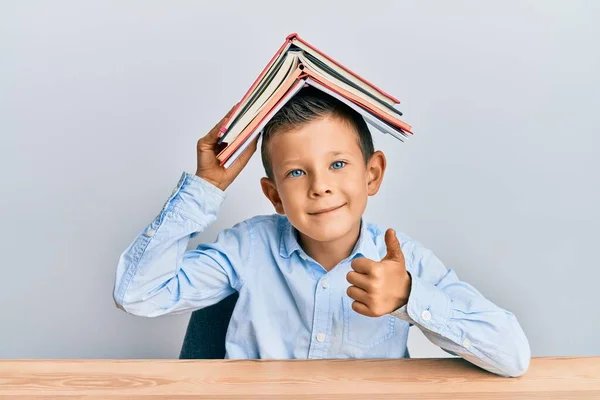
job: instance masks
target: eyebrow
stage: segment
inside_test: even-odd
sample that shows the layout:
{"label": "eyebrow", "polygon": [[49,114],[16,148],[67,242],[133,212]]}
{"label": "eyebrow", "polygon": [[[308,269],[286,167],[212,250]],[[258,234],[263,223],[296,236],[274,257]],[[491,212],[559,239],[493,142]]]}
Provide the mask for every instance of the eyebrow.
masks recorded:
{"label": "eyebrow", "polygon": [[[297,158],[293,159],[291,159],[284,162],[281,166],[284,167],[290,164],[296,163],[301,161],[301,159]],[[349,153],[341,151],[332,151],[326,154],[333,156],[344,155],[350,154]]]}

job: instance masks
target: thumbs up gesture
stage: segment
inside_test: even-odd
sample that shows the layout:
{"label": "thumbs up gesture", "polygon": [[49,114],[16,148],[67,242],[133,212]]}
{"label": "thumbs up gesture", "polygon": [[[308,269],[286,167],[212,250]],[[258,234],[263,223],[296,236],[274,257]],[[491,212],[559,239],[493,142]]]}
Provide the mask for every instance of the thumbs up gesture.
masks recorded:
{"label": "thumbs up gesture", "polygon": [[393,312],[407,303],[409,297],[412,279],[406,269],[404,256],[394,230],[388,228],[385,235],[387,255],[379,262],[362,257],[354,259],[351,263],[352,270],[347,275],[347,280],[351,285],[347,290],[348,296],[355,300],[352,304],[353,310],[366,316],[377,317]]}

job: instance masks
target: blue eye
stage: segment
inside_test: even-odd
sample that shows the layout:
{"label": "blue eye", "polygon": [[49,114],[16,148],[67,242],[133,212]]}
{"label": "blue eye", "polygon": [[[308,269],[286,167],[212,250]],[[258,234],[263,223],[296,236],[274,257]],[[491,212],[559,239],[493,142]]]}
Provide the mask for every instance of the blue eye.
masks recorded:
{"label": "blue eye", "polygon": [[294,170],[292,170],[288,175],[292,177],[298,177],[302,175],[303,171],[298,169]]}
{"label": "blue eye", "polygon": [[347,164],[343,161],[337,161],[332,164],[333,169],[338,169],[342,168]]}

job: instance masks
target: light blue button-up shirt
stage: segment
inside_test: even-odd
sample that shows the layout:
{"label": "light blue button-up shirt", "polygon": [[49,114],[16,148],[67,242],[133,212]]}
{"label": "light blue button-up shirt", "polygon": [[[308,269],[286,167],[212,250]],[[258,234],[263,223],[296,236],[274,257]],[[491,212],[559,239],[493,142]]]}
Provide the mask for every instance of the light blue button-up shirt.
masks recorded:
{"label": "light blue button-up shirt", "polygon": [[459,356],[493,373],[504,376],[519,376],[527,370],[530,359],[529,343],[515,316],[486,299],[472,286],[459,280],[452,269],[447,269],[433,253],[400,231],[396,231],[412,281],[408,303],[390,314],[376,318],[364,316],[353,311],[346,289],[351,285],[345,280],[353,259],[360,256],[379,261],[386,255],[385,230],[363,220],[359,238],[350,256],[328,271],[304,252],[297,240],[297,232],[286,217],[278,214],[250,218],[222,231],[213,243],[200,244],[193,250],[187,250],[189,239],[215,221],[226,193],[197,176],[183,172],[178,184],[157,217],[145,227],[121,255],[117,266],[114,296],[117,306],[132,314],[149,317],[192,311],[217,303],[237,290],[239,295],[226,336],[226,358],[246,359],[397,358],[408,357],[407,340],[410,325],[416,325],[429,340],[451,354]]}

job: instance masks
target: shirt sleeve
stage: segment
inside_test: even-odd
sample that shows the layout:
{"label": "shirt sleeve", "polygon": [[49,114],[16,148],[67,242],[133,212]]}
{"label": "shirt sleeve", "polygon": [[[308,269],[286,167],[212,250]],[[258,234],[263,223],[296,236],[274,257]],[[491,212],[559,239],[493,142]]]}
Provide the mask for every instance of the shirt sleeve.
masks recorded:
{"label": "shirt sleeve", "polygon": [[512,313],[497,306],[483,296],[472,286],[459,280],[453,269],[447,269],[433,253],[418,244],[413,243],[403,246],[407,269],[412,279],[411,290],[407,304],[391,314],[418,327],[430,341],[452,355],[457,355],[474,364],[495,374],[507,377],[516,377],[525,373],[528,368],[531,356],[529,343],[518,321]]}
{"label": "shirt sleeve", "polygon": [[203,231],[216,220],[219,209],[225,197],[225,193],[215,186],[196,176],[183,172],[177,186],[159,214],[151,223],[144,228],[120,256],[117,267],[113,295],[116,305],[128,313],[140,316],[153,317],[165,314],[177,314],[202,308],[218,302],[242,287],[244,277],[242,267],[248,268],[252,261],[251,236],[247,220],[221,232],[213,243],[201,244],[193,250],[186,251],[190,238]]}

